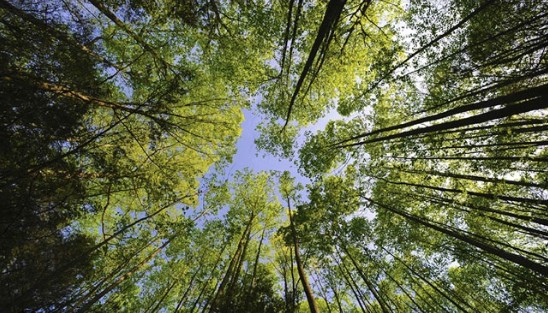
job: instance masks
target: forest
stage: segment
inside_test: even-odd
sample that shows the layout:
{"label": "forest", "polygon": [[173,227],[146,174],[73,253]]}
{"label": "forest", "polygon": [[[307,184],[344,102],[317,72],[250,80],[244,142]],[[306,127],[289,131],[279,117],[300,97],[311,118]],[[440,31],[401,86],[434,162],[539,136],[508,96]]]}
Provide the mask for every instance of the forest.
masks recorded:
{"label": "forest", "polygon": [[[548,2],[541,0],[0,0],[0,312],[137,312],[268,313],[327,312],[393,313],[405,312],[548,312]],[[253,114],[258,120],[255,154],[292,162],[293,168],[260,171],[251,167],[232,171],[243,122]]]}

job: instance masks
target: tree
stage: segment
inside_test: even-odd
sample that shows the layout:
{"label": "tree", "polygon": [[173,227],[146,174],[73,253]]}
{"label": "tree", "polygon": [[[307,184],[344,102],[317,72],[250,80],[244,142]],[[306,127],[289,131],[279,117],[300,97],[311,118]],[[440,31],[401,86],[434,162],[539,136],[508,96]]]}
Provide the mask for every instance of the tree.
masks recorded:
{"label": "tree", "polygon": [[[145,261],[160,255],[163,240],[172,241],[172,232],[157,229],[159,224],[177,220],[181,213],[176,204],[193,205],[197,200],[198,180],[213,163],[228,160],[234,151],[232,143],[238,135],[243,103],[238,96],[230,96],[231,91],[206,64],[199,68],[188,60],[173,62],[183,43],[167,48],[152,40],[161,38],[151,31],[168,24],[150,26],[151,34],[138,34],[132,28],[145,22],[146,17],[124,21],[102,3],[94,2],[97,10],[88,14],[88,8],[72,2],[58,2],[52,7],[38,3],[15,4],[2,0],[2,38],[6,44],[2,49],[2,141],[6,149],[2,151],[2,210],[7,222],[3,226],[2,267],[8,273],[2,277],[2,285],[12,286],[11,280],[18,277],[21,289],[7,291],[1,303],[14,303],[12,310],[47,308],[53,310],[76,306],[89,307],[142,271]],[[29,266],[26,274],[24,264],[31,264],[45,256],[55,254],[63,247],[74,249],[31,284],[38,266]],[[47,291],[48,285],[60,287],[53,292]],[[101,252],[116,260],[112,261],[99,256]],[[111,269],[111,277],[101,277]],[[129,254],[136,262],[127,262]],[[163,38],[167,42],[175,38]]]}
{"label": "tree", "polygon": [[298,237],[295,224],[291,207],[291,199],[295,197],[295,187],[289,172],[285,171],[280,178],[280,191],[287,202],[287,207],[289,223],[289,230],[292,246],[295,256],[295,261],[297,266],[297,270],[304,290],[311,313],[319,312],[317,304],[308,278],[305,272],[303,261],[299,249],[299,237]]}
{"label": "tree", "polygon": [[[308,135],[307,141],[301,150],[301,172],[328,186],[324,175],[336,167],[354,168],[358,174],[350,176],[364,202],[353,214],[372,214],[373,230],[369,236],[380,239],[364,246],[368,252],[392,245],[420,259],[438,258],[445,268],[423,263],[422,268],[441,273],[434,278],[422,275],[414,266],[403,267],[411,276],[402,279],[386,270],[384,275],[392,277],[390,285],[413,278],[420,284],[411,288],[426,300],[407,298],[408,306],[428,310],[490,311],[521,307],[542,308],[547,304],[538,295],[545,293],[546,251],[541,242],[546,235],[543,229],[546,201],[542,195],[547,186],[542,180],[545,173],[545,120],[542,115],[546,100],[545,73],[540,49],[545,46],[544,39],[531,29],[545,24],[542,4],[534,2],[525,11],[516,2],[495,7],[491,1],[472,5],[456,2],[444,9],[427,2],[412,3],[408,25],[419,34],[416,49],[391,65],[365,88],[359,98],[364,100],[371,93],[373,109],[348,121],[331,121],[323,131]],[[340,260],[347,259],[357,270],[365,263],[352,262],[354,244],[345,250],[340,246]],[[390,310],[394,295],[380,293],[377,301],[381,311]],[[506,22],[493,28],[484,27],[483,21],[493,21],[502,14]],[[347,265],[341,262],[341,269],[350,285],[356,282]],[[456,10],[455,23],[440,31],[435,24],[440,20],[450,21]],[[368,283],[366,277],[361,277],[373,297],[382,282]],[[468,298],[463,290],[482,290],[479,300]],[[474,272],[477,280],[473,282],[457,275],[459,271]],[[495,281],[501,291],[494,296],[484,289]],[[535,282],[535,292],[521,289],[527,282]],[[435,282],[442,276],[451,277],[455,282]],[[392,253],[389,258],[399,257],[388,249],[380,254]],[[446,289],[458,282],[460,290]],[[451,259],[459,265],[450,267]],[[401,291],[409,293],[402,284]],[[356,299],[364,296],[356,292]],[[322,198],[319,203],[331,201]]]}
{"label": "tree", "polygon": [[[0,96],[2,121],[0,131],[2,150],[0,157],[1,161],[0,196],[2,217],[2,242],[0,246],[0,266],[2,270],[0,306],[14,312],[24,307],[36,309],[42,306],[57,306],[89,273],[91,261],[83,259],[61,271],[65,260],[75,258],[92,245],[92,237],[71,232],[70,222],[83,214],[85,187],[79,176],[78,166],[74,159],[60,159],[53,162],[73,138],[82,138],[85,133],[84,120],[89,108],[70,98],[58,98],[42,89],[33,79],[37,76],[48,77],[52,80],[68,82],[74,87],[96,96],[106,93],[108,89],[100,86],[99,79],[95,69],[95,60],[75,47],[67,45],[45,32],[37,32],[34,25],[19,17],[3,13],[1,35],[3,44],[0,61],[2,85]],[[60,32],[63,26],[53,22],[51,28]],[[89,36],[83,32],[75,34],[85,40]],[[41,281],[39,285],[33,284],[37,279]],[[26,78],[20,77],[24,69]]]}
{"label": "tree", "polygon": [[[545,311],[548,307],[547,205],[546,102],[548,94],[546,59],[548,8],[544,1],[411,1],[317,0],[265,1],[173,0],[151,1],[0,1],[0,145],[0,230],[0,310],[8,312],[114,311],[119,312],[482,312]],[[256,145],[269,153],[294,160],[310,183],[304,188],[287,172],[228,171],[243,118],[242,108],[262,118]]]}

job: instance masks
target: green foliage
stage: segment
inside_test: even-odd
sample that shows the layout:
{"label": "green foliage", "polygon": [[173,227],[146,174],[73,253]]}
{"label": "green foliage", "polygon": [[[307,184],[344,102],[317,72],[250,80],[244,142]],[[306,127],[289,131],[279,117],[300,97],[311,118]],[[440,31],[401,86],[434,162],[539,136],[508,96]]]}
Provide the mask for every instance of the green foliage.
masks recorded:
{"label": "green foliage", "polygon": [[[415,0],[408,2],[348,0],[258,1],[183,0],[141,1],[0,1],[0,214],[0,311],[77,312],[487,312],[542,312],[548,309],[547,197],[547,91],[546,32],[548,7],[544,1],[445,1]],[[228,174],[244,118],[242,108],[261,116],[256,144],[262,151],[294,161],[311,183],[305,187],[289,171],[256,173],[248,169]],[[318,126],[336,110],[342,117]]]}

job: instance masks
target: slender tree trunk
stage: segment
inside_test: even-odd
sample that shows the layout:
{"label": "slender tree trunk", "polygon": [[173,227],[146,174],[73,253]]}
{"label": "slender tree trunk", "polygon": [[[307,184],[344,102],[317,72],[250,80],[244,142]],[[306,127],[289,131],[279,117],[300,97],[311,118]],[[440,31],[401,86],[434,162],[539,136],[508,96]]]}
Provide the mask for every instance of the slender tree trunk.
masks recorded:
{"label": "slender tree trunk", "polygon": [[[544,85],[527,91],[524,96],[529,96],[529,91],[533,94],[539,93],[539,95],[529,100],[522,102],[508,105],[502,108],[493,110],[473,116],[456,120],[445,122],[438,124],[406,131],[399,133],[353,143],[345,144],[338,143],[334,146],[337,148],[346,148],[363,145],[368,143],[383,142],[398,138],[408,138],[415,135],[435,132],[477,124],[489,121],[503,118],[511,116],[536,110],[545,109],[548,105],[546,98],[548,91],[548,85]],[[498,105],[501,103],[493,104],[494,105]],[[526,98],[518,100],[525,100]]]}
{"label": "slender tree trunk", "polygon": [[361,197],[371,203],[424,226],[432,229],[481,249],[488,253],[509,261],[522,266],[544,276],[548,276],[548,267],[528,259],[520,255],[509,252],[482,242],[458,232],[444,228],[407,213],[382,204],[366,197]]}
{"label": "slender tree trunk", "polygon": [[[177,280],[175,279],[166,290],[156,304],[150,311],[151,312],[158,312],[158,310],[160,306],[171,291],[175,286],[177,284]],[[149,313],[148,309],[144,311]]]}
{"label": "slender tree trunk", "polygon": [[159,62],[163,64],[166,68],[171,70],[171,65],[158,55],[157,51],[147,43],[137,34],[133,31],[122,21],[101,2],[97,0],[89,0],[90,3],[102,13],[117,26],[125,32],[139,44],[142,48],[148,52]]}
{"label": "slender tree trunk", "polygon": [[247,250],[249,243],[251,240],[251,228],[253,217],[252,218],[247,229],[247,233],[245,236],[245,240],[243,248],[238,260],[236,270],[235,270],[229,283],[229,286],[227,291],[226,298],[232,303],[233,294],[236,288],[237,283],[240,276],[241,269],[245,260],[247,254]]}
{"label": "slender tree trunk", "polygon": [[304,81],[313,65],[314,61],[322,43],[324,44],[335,26],[343,10],[346,0],[329,0],[325,12],[322,22],[317,32],[316,37],[308,55],[307,60],[300,75],[290,101],[283,129],[285,129],[290,120],[291,112]]}
{"label": "slender tree trunk", "polygon": [[192,275],[190,280],[188,284],[188,286],[178,302],[173,312],[176,313],[178,312],[181,306],[186,299],[187,296],[191,289],[192,289],[194,281],[201,269],[203,264],[201,261],[200,264],[198,268]]}
{"label": "slender tree trunk", "polygon": [[380,295],[375,289],[375,288],[363,272],[360,267],[347,249],[345,244],[342,242],[340,242],[340,246],[351,261],[351,262],[358,273],[358,274],[362,279],[372,294],[379,304],[383,313],[387,313],[391,311]]}
{"label": "slender tree trunk", "polygon": [[264,227],[262,232],[258,247],[253,269],[252,273],[252,277],[249,288],[248,295],[250,295],[255,286],[257,269],[259,263],[261,250],[263,242],[266,229],[266,227]]}
{"label": "slender tree trunk", "polygon": [[292,305],[293,311],[297,304],[296,303],[297,298],[296,298],[298,282],[295,278],[294,260],[293,253],[294,248],[290,246],[289,250],[290,254],[290,264],[292,288],[292,301],[293,301]]}
{"label": "slender tree trunk", "polygon": [[300,255],[298,241],[295,226],[293,221],[289,197],[287,200],[288,206],[288,213],[294,249],[295,251],[295,259],[297,264],[297,268],[302,285],[306,296],[311,313],[317,313],[319,312],[312,290],[308,281]]}
{"label": "slender tree trunk", "polygon": [[[285,29],[284,34],[284,43],[283,47],[282,52],[280,67],[280,78],[281,76],[282,78],[285,67],[287,50],[288,48],[290,31],[291,29],[292,15],[293,9],[295,2],[295,0],[290,0],[288,3],[287,20]],[[291,59],[290,62],[288,63],[291,63]]]}
{"label": "slender tree trunk", "polygon": [[408,122],[362,134],[340,141],[335,145],[343,147],[386,140],[431,132],[436,132],[464,126],[471,125],[519,113],[523,113],[522,110],[531,110],[540,105],[539,109],[547,106],[542,101],[529,103],[530,108],[518,108],[526,103],[519,104],[519,106],[513,105],[509,105],[503,109],[496,110],[466,118],[408,131],[401,132],[396,134],[364,141],[360,143],[354,144],[343,145],[343,143],[371,136],[371,135],[405,128],[421,124],[438,120],[459,114],[481,109],[491,108],[503,104],[508,104],[539,97],[543,98],[546,97],[547,89],[548,85],[544,85],[535,87],[512,93],[508,95],[501,96],[488,100],[465,105],[436,114]]}
{"label": "slender tree trunk", "polygon": [[469,149],[475,148],[498,147],[509,147],[502,149],[496,149],[497,153],[499,151],[516,150],[534,147],[539,147],[548,145],[548,140],[538,140],[536,141],[527,141],[509,142],[495,143],[479,144],[475,144],[455,146],[443,146],[438,148],[438,150],[464,149],[471,150]]}
{"label": "slender tree trunk", "polygon": [[421,157],[412,157],[392,156],[388,157],[393,159],[414,160],[453,160],[476,161],[507,161],[518,162],[522,161],[533,162],[539,162],[544,163],[548,162],[548,158],[544,157],[516,156],[507,156],[485,157],[480,157],[482,156],[474,157],[445,156]]}
{"label": "slender tree trunk", "polygon": [[358,294],[354,286],[354,284],[351,280],[351,276],[349,279],[347,276],[341,265],[342,261],[341,259],[341,261],[337,263],[338,268],[341,275],[346,282],[348,286],[351,290],[362,312],[363,313],[371,313],[368,306],[364,306],[363,299],[361,299],[361,295]]}
{"label": "slender tree trunk", "polygon": [[339,313],[343,313],[342,303],[338,293],[337,290],[336,285],[335,287],[331,279],[328,279],[329,286],[332,291],[338,307],[339,311]]}
{"label": "slender tree trunk", "polygon": [[[404,286],[401,285],[388,271],[383,269],[383,271],[388,278],[395,283],[398,289],[406,295],[406,296],[412,303],[420,312],[425,312],[426,310],[419,305],[415,300],[413,296],[411,296]],[[408,305],[412,310],[412,308],[408,303]]]}
{"label": "slender tree trunk", "polygon": [[[181,297],[174,310],[173,313],[177,313],[193,286],[194,281],[204,264],[204,259],[206,258],[206,254],[204,253],[199,263],[199,267],[198,268],[193,274],[187,288]],[[228,244],[228,241],[227,243],[223,245],[222,249],[218,252],[217,257],[214,264],[211,268],[211,273],[215,272],[214,271],[214,270],[220,262],[222,258],[222,256]],[[213,274],[212,274],[208,280],[206,284],[210,281],[213,276]]]}
{"label": "slender tree trunk", "polygon": [[459,174],[447,172],[443,172],[431,170],[416,170],[401,168],[387,168],[390,170],[397,170],[403,172],[414,174],[426,175],[430,175],[460,179],[478,182],[489,182],[497,184],[503,184],[519,186],[537,188],[547,188],[546,184],[538,184],[530,182],[502,179],[486,177],[474,175],[464,174]]}
{"label": "slender tree trunk", "polygon": [[469,213],[475,212],[478,216],[488,219],[507,226],[513,227],[522,231],[522,233],[537,237],[544,237],[548,239],[548,232],[538,229],[508,221],[492,216],[486,214],[483,212],[491,212],[514,218],[519,219],[525,222],[534,222],[534,218],[527,216],[519,215],[503,211],[477,207],[471,205],[459,204],[452,200],[446,199],[440,197],[420,195],[408,193],[394,192],[396,194],[412,198],[416,198],[422,201],[428,201],[432,203],[443,205],[448,205],[458,211]]}
{"label": "slender tree trunk", "polygon": [[287,269],[284,263],[281,266],[281,274],[283,277],[284,298],[285,313],[289,313],[290,312],[289,293],[287,274]]}
{"label": "slender tree trunk", "polygon": [[450,28],[409,55],[407,58],[390,69],[365,92],[360,96],[360,98],[366,94],[377,88],[380,84],[388,78],[398,69],[415,57],[428,49],[444,38],[448,36],[456,30],[463,27],[465,24],[467,22],[473,18],[479,13],[483,11],[488,7],[496,1],[493,0],[486,1],[477,8],[471,12]]}
{"label": "slender tree trunk", "polygon": [[224,295],[225,288],[232,280],[234,275],[238,276],[238,272],[234,274],[236,264],[240,258],[247,236],[254,218],[253,213],[246,225],[246,227],[239,240],[237,248],[230,262],[226,272],[211,302],[212,304],[210,310],[214,308],[219,305],[219,302]]}
{"label": "slender tree trunk", "polygon": [[[397,260],[413,274],[423,281],[429,286],[432,288],[439,294],[450,302],[461,311],[464,312],[468,312],[467,310],[454,300],[445,292],[428,279],[416,271],[408,265],[402,260],[393,254],[388,251],[388,250],[383,248],[383,250],[390,254],[393,257]],[[467,305],[465,302],[463,303]],[[472,310],[474,309],[470,307]]]}
{"label": "slender tree trunk", "polygon": [[500,195],[496,195],[491,193],[485,193],[463,190],[447,188],[418,184],[407,182],[401,182],[393,181],[371,175],[371,177],[379,179],[391,184],[398,185],[402,185],[423,188],[439,191],[445,192],[458,193],[467,193],[467,194],[492,200],[496,200],[499,199],[507,201],[522,203],[537,204],[548,205],[548,200],[542,199],[534,199],[518,197]]}
{"label": "slender tree trunk", "polygon": [[100,299],[119,285],[128,278],[130,277],[144,266],[161,251],[172,241],[174,237],[172,237],[155,250],[148,256],[136,265],[134,266],[128,271],[123,275],[118,278],[106,288],[96,295],[89,301],[77,310],[75,312],[85,312],[89,310],[93,304],[97,303]]}
{"label": "slender tree trunk", "polygon": [[316,276],[315,280],[317,283],[319,287],[319,289],[322,295],[323,300],[325,301],[328,312],[328,313],[332,313],[331,307],[329,303],[329,300],[322,284],[319,276],[316,271],[315,276]]}
{"label": "slender tree trunk", "polygon": [[367,312],[371,313],[376,312],[376,311],[365,295],[361,292],[361,288],[355,280],[350,271],[344,262],[340,254],[338,256],[340,261],[338,266],[344,270],[340,272],[346,273],[347,281],[353,290],[355,294],[357,300],[363,304],[363,306]]}
{"label": "slender tree trunk", "polygon": [[[190,310],[191,313],[194,313],[203,295],[207,288],[210,281],[213,280],[214,277],[213,272],[204,284],[198,296],[194,302]],[[209,302],[210,301],[207,301],[204,306],[203,311],[206,309]],[[210,297],[208,297],[209,300],[215,291],[215,287]]]}

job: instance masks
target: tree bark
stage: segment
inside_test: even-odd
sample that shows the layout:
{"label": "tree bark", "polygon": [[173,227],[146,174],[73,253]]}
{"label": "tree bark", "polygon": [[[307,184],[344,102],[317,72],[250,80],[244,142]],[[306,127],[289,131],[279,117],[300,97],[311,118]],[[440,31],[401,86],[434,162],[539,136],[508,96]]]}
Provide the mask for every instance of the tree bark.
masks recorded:
{"label": "tree bark", "polygon": [[[491,107],[507,103],[513,99],[514,104],[510,104],[502,108],[493,110],[469,117],[406,131],[394,134],[357,142],[345,144],[343,143],[369,136],[369,133],[355,136],[332,145],[337,148],[346,148],[363,145],[369,143],[388,141],[392,139],[410,137],[415,135],[436,132],[485,122],[523,113],[548,107],[546,99],[548,95],[548,85],[544,85],[536,87],[486,101],[461,107],[428,117],[404,124],[405,126],[397,127],[397,129],[442,118],[443,117],[478,109],[485,107]],[[520,103],[514,103],[521,101]],[[453,111],[457,112],[451,113]]]}
{"label": "tree bark", "polygon": [[299,250],[298,240],[297,238],[296,231],[292,216],[290,202],[289,198],[287,199],[288,207],[288,213],[294,249],[295,251],[295,259],[297,264],[297,268],[301,281],[307,300],[309,307],[311,313],[319,313],[315,299],[303,266]]}
{"label": "tree bark", "polygon": [[362,195],[361,197],[371,203],[412,221],[464,242],[480,249],[488,253],[498,257],[522,266],[532,271],[544,276],[548,276],[548,268],[546,266],[530,260],[520,255],[509,252],[482,242],[458,232],[444,228],[438,225],[433,224],[420,218],[410,214],[380,203]]}

